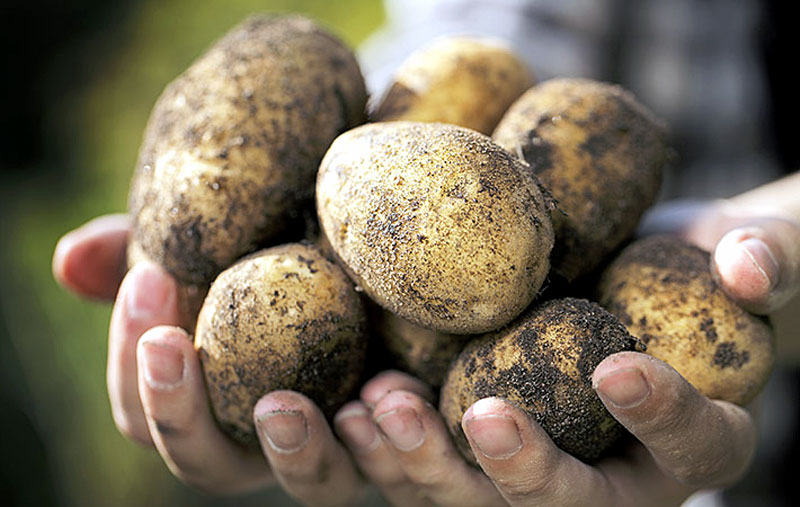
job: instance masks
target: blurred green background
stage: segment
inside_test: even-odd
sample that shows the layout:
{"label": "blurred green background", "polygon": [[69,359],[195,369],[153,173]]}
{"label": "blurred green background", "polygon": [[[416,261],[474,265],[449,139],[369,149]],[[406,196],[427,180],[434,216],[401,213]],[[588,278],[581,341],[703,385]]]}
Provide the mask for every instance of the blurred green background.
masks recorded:
{"label": "blurred green background", "polygon": [[252,497],[220,500],[189,489],[174,479],[156,454],[124,439],[113,424],[105,386],[106,340],[110,306],[80,300],[58,287],[50,274],[51,256],[59,236],[92,217],[125,210],[128,187],[148,113],[163,87],[216,39],[252,11],[293,11],[313,16],[354,47],[380,24],[384,17],[380,0],[198,0],[50,1],[32,0],[24,4],[0,7],[3,29],[2,80],[0,94],[3,98],[2,171],[5,181],[0,187],[0,261],[4,267],[0,289],[0,427],[3,452],[0,479],[0,503],[7,505],[132,506],[249,504],[293,505],[279,490]]}

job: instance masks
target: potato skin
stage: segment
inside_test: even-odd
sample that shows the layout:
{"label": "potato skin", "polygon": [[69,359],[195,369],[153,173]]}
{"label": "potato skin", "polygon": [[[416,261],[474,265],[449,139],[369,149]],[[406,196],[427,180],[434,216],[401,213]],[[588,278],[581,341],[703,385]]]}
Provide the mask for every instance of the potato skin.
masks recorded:
{"label": "potato skin", "polygon": [[486,38],[459,36],[442,37],[411,55],[404,61],[372,116],[374,121],[390,121],[395,120],[451,123],[476,130],[486,135],[490,135],[504,113],[513,102],[536,81],[522,60],[499,41]]}
{"label": "potato skin", "polygon": [[665,125],[635,99],[631,93],[618,86],[587,79],[561,78],[542,82],[526,92],[509,108],[494,133],[492,138],[507,150],[525,159],[559,204],[552,216],[556,239],[551,260],[554,272],[569,282],[593,270],[628,238],[633,234],[644,211],[653,204],[660,188],[663,168],[671,157]]}
{"label": "potato skin", "polygon": [[428,123],[392,122],[361,126],[340,136],[332,145],[321,164],[317,182],[317,208],[323,232],[350,275],[372,300],[400,317],[423,327],[446,333],[473,334],[499,328],[517,316],[535,297],[549,269],[548,255],[552,247],[552,230],[548,215],[548,204],[531,172],[520,161],[477,132],[452,125]]}
{"label": "potato skin", "polygon": [[647,353],[670,364],[700,392],[708,397],[743,405],[752,400],[765,384],[774,365],[775,347],[773,332],[767,321],[746,312],[733,302],[714,281],[710,273],[710,254],[672,236],[653,236],[631,243],[602,273],[598,290],[598,301],[625,324],[629,331],[647,344]]}
{"label": "potato skin", "polygon": [[352,283],[338,266],[324,257],[318,249],[308,244],[287,244],[251,254],[221,273],[212,285],[198,317],[195,341],[203,369],[213,411],[220,425],[236,440],[247,445],[257,445],[252,418],[254,405],[261,396],[273,390],[286,389],[301,392],[313,400],[329,418],[357,387],[364,364],[367,341],[366,313]]}
{"label": "potato skin", "polygon": [[472,404],[485,397],[498,396],[508,400],[531,414],[561,449],[586,462],[594,461],[623,433],[623,429],[607,411],[592,387],[591,377],[596,366],[610,354],[636,348],[639,344],[616,318],[597,304],[585,299],[564,298],[546,301],[533,306],[505,329],[472,340],[452,364],[443,385],[439,407],[461,453],[472,463],[477,463],[461,427],[462,416]]}
{"label": "potato skin", "polygon": [[439,332],[421,327],[378,307],[373,315],[375,333],[382,339],[384,347],[394,363],[392,366],[409,373],[432,387],[441,387],[448,368],[451,362],[473,336]]}
{"label": "potato skin", "polygon": [[299,16],[252,16],[227,34],[165,89],[153,109],[143,141],[129,199],[129,208],[134,219],[133,237],[146,254],[183,283],[206,286],[216,275],[239,257],[273,241],[287,225],[288,217],[313,198],[314,178],[318,164],[333,138],[364,119],[366,93],[359,67],[350,49],[311,21]]}

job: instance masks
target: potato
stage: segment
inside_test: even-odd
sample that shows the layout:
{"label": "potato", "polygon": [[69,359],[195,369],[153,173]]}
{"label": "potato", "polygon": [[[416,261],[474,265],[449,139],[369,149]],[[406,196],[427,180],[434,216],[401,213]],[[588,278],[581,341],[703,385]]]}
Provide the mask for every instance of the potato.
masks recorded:
{"label": "potato", "polygon": [[551,79],[531,88],[510,107],[493,134],[493,139],[506,149],[525,159],[558,203],[558,210],[552,214],[556,240],[551,259],[554,273],[570,282],[594,269],[634,232],[642,214],[655,200],[661,184],[662,171],[670,156],[664,125],[629,93],[618,86],[585,79]]}
{"label": "potato", "polygon": [[460,36],[451,36],[438,39],[428,46],[410,55],[402,64],[372,116],[375,121],[386,121],[395,120],[450,123],[473,129],[489,136],[510,104],[534,83],[534,78],[524,62],[499,40],[487,38]]}
{"label": "potato", "polygon": [[367,341],[366,313],[352,283],[338,266],[324,257],[318,249],[310,245],[296,243],[269,248],[246,257],[221,273],[212,285],[198,317],[195,342],[202,365],[213,411],[222,428],[236,440],[247,445],[257,444],[252,418],[254,405],[261,396],[273,390],[288,389],[303,393],[316,402],[329,418],[357,387],[364,364]]}
{"label": "potato", "polygon": [[475,459],[461,426],[462,415],[475,402],[485,397],[496,396],[509,400],[531,415],[561,449],[584,461],[590,462],[596,459],[625,432],[607,411],[592,387],[591,377],[596,366],[610,354],[636,348],[639,343],[614,316],[595,303],[585,299],[563,298],[548,301],[532,306],[518,319],[502,330],[477,338],[469,343],[450,367],[441,393],[440,410],[462,454],[474,464]]}
{"label": "potato", "polygon": [[133,238],[145,254],[183,283],[202,287],[242,255],[274,242],[303,204],[312,202],[316,168],[333,138],[364,119],[366,95],[363,79],[353,54],[342,43],[307,19],[297,16],[253,16],[227,34],[166,88],[153,109],[144,137],[128,204],[134,220]]}
{"label": "potato", "polygon": [[391,122],[359,126],[336,139],[322,161],[317,182],[317,208],[322,230],[350,276],[377,304],[414,324],[444,333],[471,334],[497,329],[517,316],[535,297],[549,269],[548,258],[553,242],[548,206],[531,171],[520,161],[479,133],[452,125],[431,123]]}
{"label": "potato", "polygon": [[631,243],[602,273],[599,286],[599,302],[626,324],[629,331],[647,344],[647,352],[672,366],[701,393],[709,397],[743,405],[752,400],[765,384],[773,367],[775,351],[774,337],[770,325],[763,319],[747,313],[735,304],[713,280],[710,270],[710,255],[676,237],[666,236],[653,236]]}
{"label": "potato", "polygon": [[392,366],[409,373],[433,387],[441,386],[450,363],[473,336],[438,332],[418,326],[383,309],[379,309],[375,312],[374,323],[375,331],[382,340],[384,348],[393,361]]}

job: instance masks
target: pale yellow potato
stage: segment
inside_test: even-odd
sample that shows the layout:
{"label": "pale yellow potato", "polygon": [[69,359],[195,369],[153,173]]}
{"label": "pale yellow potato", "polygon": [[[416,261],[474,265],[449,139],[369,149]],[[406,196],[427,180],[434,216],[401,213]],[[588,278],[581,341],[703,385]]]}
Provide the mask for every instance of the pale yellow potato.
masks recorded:
{"label": "pale yellow potato", "polygon": [[133,237],[145,253],[184,284],[207,285],[222,270],[244,254],[275,242],[303,206],[312,201],[316,169],[329,144],[337,135],[364,120],[366,95],[363,79],[354,55],[345,45],[311,21],[299,16],[252,16],[228,33],[167,87],[155,105],[146,130],[130,195],[129,208],[134,220]]}
{"label": "pale yellow potato", "polygon": [[284,389],[292,390],[308,395],[329,418],[357,387],[364,364],[368,336],[366,314],[361,300],[350,281],[340,267],[324,257],[318,249],[308,244],[295,243],[274,247],[251,254],[221,273],[212,285],[199,314],[195,337],[195,346],[199,354],[213,411],[222,428],[237,441],[249,445],[257,445],[253,422],[253,408],[259,398],[270,391]]}
{"label": "pale yellow potato", "polygon": [[625,324],[630,332],[647,344],[647,353],[666,362],[674,368],[700,392],[709,397],[744,405],[754,398],[763,387],[772,371],[775,355],[775,343],[771,327],[765,319],[749,314],[735,304],[713,280],[710,270],[710,257],[708,253],[671,236],[654,236],[631,243],[603,272],[599,286],[599,301]]}
{"label": "pale yellow potato", "polygon": [[464,335],[439,332],[421,327],[397,316],[386,310],[378,309],[374,318],[374,330],[381,340],[392,361],[392,366],[409,373],[433,387],[441,386],[450,363],[459,353],[470,339],[472,335]]}
{"label": "pale yellow potato", "polygon": [[537,421],[561,449],[586,462],[594,461],[625,432],[608,412],[592,387],[591,379],[594,369],[607,356],[617,352],[636,349],[640,344],[614,316],[595,303],[585,299],[563,298],[547,301],[533,306],[505,329],[472,340],[452,364],[442,387],[439,409],[461,453],[472,463],[476,462],[461,426],[462,417],[468,408],[479,399],[496,396],[508,400],[527,412]]}
{"label": "pale yellow potato", "polygon": [[642,213],[655,202],[661,184],[663,168],[671,157],[665,126],[629,92],[618,86],[587,79],[562,78],[544,81],[530,89],[509,108],[492,136],[497,143],[526,161],[558,203],[558,209],[552,213],[556,241],[551,260],[554,272],[570,282],[596,268],[635,231]]}
{"label": "pale yellow potato", "polygon": [[504,43],[496,39],[464,36],[451,36],[438,39],[429,45],[410,55],[402,64],[372,115],[375,121],[387,121],[396,120],[450,123],[473,129],[490,136],[506,109],[536,81],[524,62]]}
{"label": "pale yellow potato", "polygon": [[445,333],[472,334],[496,329],[513,319],[535,298],[547,274],[553,238],[547,202],[530,170],[518,159],[473,130],[446,124],[402,122],[367,124],[337,137],[321,164],[317,182],[317,206],[321,227],[337,257],[356,283],[380,306],[417,325]]}

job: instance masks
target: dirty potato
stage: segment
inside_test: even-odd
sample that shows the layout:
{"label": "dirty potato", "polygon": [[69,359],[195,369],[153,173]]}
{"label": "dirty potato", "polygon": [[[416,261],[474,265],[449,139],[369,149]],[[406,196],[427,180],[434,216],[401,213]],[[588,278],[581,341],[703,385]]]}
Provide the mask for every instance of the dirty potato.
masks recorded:
{"label": "dirty potato", "polygon": [[510,107],[493,134],[493,139],[506,149],[525,159],[558,203],[558,209],[552,215],[556,239],[551,260],[554,272],[570,282],[593,270],[634,232],[643,213],[654,202],[660,187],[663,168],[670,157],[665,126],[630,93],[618,86],[586,79],[563,78],[545,81],[531,88]]}
{"label": "dirty potato", "polygon": [[666,362],[674,368],[700,392],[711,398],[724,400],[742,405],[753,399],[767,381],[774,362],[774,338],[770,325],[762,318],[749,314],[735,304],[713,280],[710,270],[710,255],[674,236],[654,236],[633,242],[603,271],[599,287],[599,301],[625,324],[629,331],[647,344],[647,353]]}
{"label": "dirty potato", "polygon": [[206,287],[216,275],[242,255],[269,244],[285,229],[292,215],[298,215],[298,208],[313,198],[314,178],[318,164],[333,138],[363,120],[366,98],[365,85],[353,53],[343,44],[309,20],[298,16],[253,16],[227,34],[166,88],[152,110],[143,141],[129,199],[129,208],[134,219],[133,240],[149,258],[158,263],[182,283]]}
{"label": "dirty potato", "polygon": [[495,396],[507,399],[529,413],[561,449],[584,461],[590,462],[596,459],[624,433],[623,429],[608,412],[592,387],[591,378],[595,367],[607,356],[617,352],[635,349],[639,343],[614,316],[595,303],[584,299],[565,298],[550,300],[533,306],[506,328],[471,341],[452,364],[441,392],[440,409],[461,453],[472,463],[476,462],[461,426],[461,419],[468,408],[479,399]]}
{"label": "dirty potato", "polygon": [[221,273],[212,285],[199,314],[195,340],[214,413],[221,426],[237,441],[249,445],[257,444],[253,423],[253,408],[260,397],[273,390],[286,389],[297,391],[313,399],[329,418],[357,386],[365,359],[367,339],[365,309],[351,282],[343,271],[311,245],[298,243],[274,247],[251,254]]}
{"label": "dirty potato", "polygon": [[383,309],[378,309],[374,316],[374,325],[375,331],[382,341],[384,347],[394,364],[392,366],[409,373],[433,387],[441,386],[450,363],[464,347],[471,336],[438,332],[418,326]]}
{"label": "dirty potato", "polygon": [[553,238],[548,205],[535,178],[525,164],[477,132],[452,125],[430,123],[392,122],[361,126],[338,137],[322,161],[317,182],[317,208],[323,233],[352,278],[380,306],[417,325],[445,333],[472,334],[499,328],[522,312],[536,295],[548,271]]}
{"label": "dirty potato", "polygon": [[450,123],[473,129],[485,134],[490,135],[504,113],[516,98],[534,84],[534,78],[524,62],[509,48],[500,41],[488,38],[461,36],[450,36],[438,39],[428,46],[410,55],[402,64],[372,116],[375,121],[386,121],[397,120]]}

